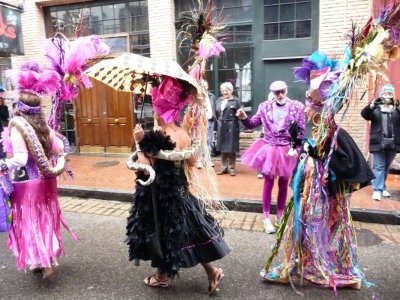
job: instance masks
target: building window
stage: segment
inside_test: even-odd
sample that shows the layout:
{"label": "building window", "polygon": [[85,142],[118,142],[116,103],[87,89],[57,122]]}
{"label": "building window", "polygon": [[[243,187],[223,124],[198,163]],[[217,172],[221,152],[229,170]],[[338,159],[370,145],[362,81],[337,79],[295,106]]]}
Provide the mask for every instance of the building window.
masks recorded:
{"label": "building window", "polygon": [[76,136],[74,125],[74,113],[73,104],[71,103],[65,103],[64,101],[63,107],[63,111],[60,118],[60,132],[66,137],[70,144],[72,153],[73,152],[75,152],[76,148]]}
{"label": "building window", "polygon": [[[206,66],[206,79],[209,83],[210,90],[218,96],[220,92],[220,84],[228,81],[232,83],[235,88],[234,93],[240,98],[247,110],[251,110],[252,90],[251,83],[253,51],[253,35],[252,31],[253,27],[253,0],[215,0],[215,16],[219,15],[227,26],[222,40],[226,51],[221,56],[209,61]],[[179,50],[178,59],[185,70],[193,62],[189,56],[189,44]],[[180,0],[176,2],[176,18],[178,21],[180,13],[193,9],[193,4],[188,1]]]}
{"label": "building window", "polygon": [[264,40],[292,39],[301,38],[307,38],[311,37],[312,5],[312,1],[298,0],[264,0]]}
{"label": "building window", "polygon": [[[97,1],[67,5],[53,6],[44,9],[47,28],[47,37],[53,36],[56,32],[60,32],[69,38],[94,34],[108,37],[122,33],[127,33],[127,38],[126,45],[129,46],[124,52],[128,51],[134,53],[146,56],[150,56],[149,28],[148,19],[148,2],[141,0],[134,0],[128,1]],[[125,47],[116,47],[118,52]]]}

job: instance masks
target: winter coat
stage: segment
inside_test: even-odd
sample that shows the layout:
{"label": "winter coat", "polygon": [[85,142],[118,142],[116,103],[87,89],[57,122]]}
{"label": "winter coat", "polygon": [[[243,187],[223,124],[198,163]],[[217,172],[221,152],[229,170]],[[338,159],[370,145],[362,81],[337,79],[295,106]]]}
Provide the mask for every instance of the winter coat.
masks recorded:
{"label": "winter coat", "polygon": [[241,103],[239,99],[235,97],[229,101],[222,112],[221,109],[222,98],[221,97],[217,100],[216,104],[217,130],[217,150],[223,153],[234,153],[239,152],[239,119],[236,115],[237,110],[241,107]]}
{"label": "winter coat", "polygon": [[[383,134],[382,118],[382,114],[383,114],[379,105],[373,108],[370,107],[370,105],[366,105],[361,112],[362,117],[366,120],[371,121],[371,125],[369,147],[369,152],[377,152],[382,150]],[[400,153],[400,112],[397,106],[390,114],[389,121],[390,119],[393,126],[393,131],[395,148],[394,150],[398,153]]]}

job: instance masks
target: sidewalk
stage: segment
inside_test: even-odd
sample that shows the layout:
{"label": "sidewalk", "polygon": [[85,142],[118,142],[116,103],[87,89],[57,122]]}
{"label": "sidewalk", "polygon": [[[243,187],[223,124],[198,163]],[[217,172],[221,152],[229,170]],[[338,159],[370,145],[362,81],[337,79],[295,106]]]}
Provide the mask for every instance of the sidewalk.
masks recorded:
{"label": "sidewalk", "polygon": [[[127,157],[112,157],[77,155],[70,155],[68,164],[74,173],[74,179],[63,177],[59,179],[59,190],[61,195],[89,198],[109,199],[120,201],[130,201],[135,184],[135,174],[126,167]],[[386,224],[400,224],[400,175],[389,175],[387,182],[388,190],[393,196],[381,201],[375,201],[371,199],[372,191],[370,186],[353,193],[351,200],[352,215],[355,220],[365,222],[372,222]],[[261,200],[263,185],[263,180],[256,177],[257,173],[237,162],[237,175],[233,177],[228,174],[217,176],[220,193],[226,204],[231,209],[252,212],[261,212],[262,205]],[[273,200],[277,197],[277,186],[273,190]],[[219,161],[215,161],[215,171],[219,168]],[[276,207],[272,206],[273,213]]]}

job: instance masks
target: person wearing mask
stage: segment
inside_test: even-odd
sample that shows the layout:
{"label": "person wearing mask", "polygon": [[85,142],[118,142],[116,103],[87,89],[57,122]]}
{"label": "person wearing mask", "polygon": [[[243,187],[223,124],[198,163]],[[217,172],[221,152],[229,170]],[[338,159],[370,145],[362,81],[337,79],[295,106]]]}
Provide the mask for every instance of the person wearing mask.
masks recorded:
{"label": "person wearing mask", "polygon": [[225,82],[220,85],[220,89],[222,96],[218,98],[216,105],[216,115],[218,124],[217,129],[217,150],[221,152],[221,165],[220,169],[217,173],[217,175],[227,174],[228,172],[232,176],[236,176],[235,162],[236,164],[236,153],[239,152],[239,120],[235,113],[241,108],[241,103],[239,99],[233,95],[233,85],[229,82]]}
{"label": "person wearing mask", "polygon": [[257,139],[243,154],[241,158],[242,163],[264,174],[263,204],[264,226],[266,233],[274,233],[275,229],[269,217],[272,197],[272,191],[274,184],[275,177],[278,177],[277,219],[279,225],[285,206],[289,181],[296,163],[296,156],[290,156],[288,152],[292,148],[289,128],[291,123],[296,122],[299,128],[299,138],[303,137],[305,130],[305,121],[304,106],[301,102],[287,98],[287,84],[283,81],[273,81],[270,86],[270,90],[274,95],[272,100],[267,100],[261,103],[256,114],[250,119],[242,109],[238,110],[237,115],[244,126],[251,129],[262,126],[264,134],[262,138]]}
{"label": "person wearing mask", "polygon": [[373,190],[372,200],[380,201],[384,197],[390,197],[390,193],[386,190],[386,181],[390,166],[394,159],[396,154],[400,152],[400,113],[399,100],[395,98],[394,87],[390,84],[386,84],[381,88],[380,95],[377,99],[363,108],[361,114],[364,119],[371,122],[370,138],[369,143],[369,150],[373,157],[373,171],[376,179],[372,180]]}

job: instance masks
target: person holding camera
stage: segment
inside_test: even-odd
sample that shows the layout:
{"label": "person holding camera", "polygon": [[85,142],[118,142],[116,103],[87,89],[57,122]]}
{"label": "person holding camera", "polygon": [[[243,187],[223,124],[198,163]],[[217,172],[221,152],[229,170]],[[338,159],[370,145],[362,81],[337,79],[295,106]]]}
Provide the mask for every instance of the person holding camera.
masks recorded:
{"label": "person holding camera", "polygon": [[369,150],[373,155],[373,171],[376,179],[372,180],[373,190],[372,199],[380,201],[382,197],[390,197],[390,193],[386,189],[386,179],[389,172],[389,168],[395,157],[396,153],[400,153],[400,109],[399,100],[394,98],[394,87],[390,84],[386,84],[381,88],[380,97],[362,109],[361,115],[364,119],[371,122],[371,126],[369,146]]}

